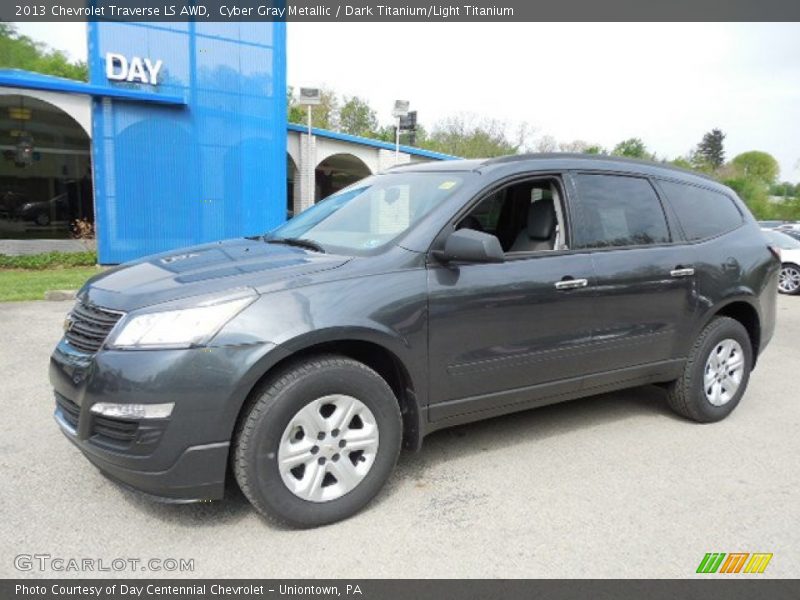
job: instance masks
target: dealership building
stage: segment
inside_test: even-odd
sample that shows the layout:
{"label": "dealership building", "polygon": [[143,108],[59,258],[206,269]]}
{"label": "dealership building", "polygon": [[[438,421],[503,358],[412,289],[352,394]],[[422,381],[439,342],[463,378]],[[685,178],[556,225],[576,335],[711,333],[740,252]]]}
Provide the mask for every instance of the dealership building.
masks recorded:
{"label": "dealership building", "polygon": [[314,202],[363,177],[401,162],[445,160],[448,156],[402,145],[398,154],[393,144],[317,129],[286,123],[286,23],[154,23],[93,22],[87,24],[89,82],[79,82],[18,70],[0,70],[0,238],[10,239],[67,237],[76,219],[96,224],[99,262],[111,265],[151,253],[213,240],[263,233]]}

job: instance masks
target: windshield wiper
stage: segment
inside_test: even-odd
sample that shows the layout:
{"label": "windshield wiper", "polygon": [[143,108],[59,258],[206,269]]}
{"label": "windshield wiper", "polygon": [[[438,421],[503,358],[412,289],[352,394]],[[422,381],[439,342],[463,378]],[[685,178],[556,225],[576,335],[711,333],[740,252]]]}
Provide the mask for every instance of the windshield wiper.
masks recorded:
{"label": "windshield wiper", "polygon": [[301,238],[265,238],[265,243],[276,244],[281,244],[303,248],[322,253],[325,253],[324,248],[318,243],[312,240]]}

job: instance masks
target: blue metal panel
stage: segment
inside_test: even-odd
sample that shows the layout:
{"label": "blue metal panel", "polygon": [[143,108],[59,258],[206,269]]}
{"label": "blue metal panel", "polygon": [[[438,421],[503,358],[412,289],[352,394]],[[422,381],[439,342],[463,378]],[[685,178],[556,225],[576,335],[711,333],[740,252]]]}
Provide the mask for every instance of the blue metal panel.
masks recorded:
{"label": "blue metal panel", "polygon": [[[97,97],[93,100],[93,160],[99,260],[105,264],[122,262],[151,253],[197,243],[264,232],[284,221],[286,198],[286,82],[285,23],[155,23],[89,22],[89,75],[93,86],[185,99],[186,106],[164,106]],[[164,61],[158,87],[137,83],[109,83],[105,78],[105,54],[109,52]]]}
{"label": "blue metal panel", "polygon": [[[321,137],[364,145],[382,149],[395,150],[394,144],[378,140],[312,127],[312,134]],[[455,156],[404,145],[399,146],[400,151],[412,155],[439,160],[456,160],[461,158]],[[290,131],[294,131],[303,133],[307,133],[308,127],[293,123],[288,123],[286,128]]]}
{"label": "blue metal panel", "polygon": [[82,94],[96,96],[104,96],[117,99],[141,102],[147,102],[161,104],[182,105],[187,103],[182,95],[172,95],[161,93],[154,93],[144,90],[137,90],[94,85],[79,81],[15,69],[0,69],[0,86],[68,93]]}

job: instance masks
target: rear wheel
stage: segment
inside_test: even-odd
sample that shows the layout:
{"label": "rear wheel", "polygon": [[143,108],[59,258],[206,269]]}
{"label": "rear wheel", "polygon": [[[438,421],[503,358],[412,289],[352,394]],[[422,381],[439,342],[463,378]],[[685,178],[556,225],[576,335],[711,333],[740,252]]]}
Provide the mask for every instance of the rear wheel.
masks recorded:
{"label": "rear wheel", "polygon": [[300,527],[319,526],[349,517],[368,503],[381,489],[394,467],[401,444],[401,417],[397,400],[386,382],[375,372],[363,364],[345,357],[323,356],[294,365],[266,384],[255,396],[249,411],[240,423],[234,442],[234,474],[244,494],[259,512]]}
{"label": "rear wheel", "polygon": [[673,410],[684,417],[700,422],[712,422],[721,420],[731,413],[738,404],[747,387],[753,359],[751,342],[747,331],[741,323],[728,317],[718,317],[711,321],[699,335],[689,355],[681,377],[667,386],[668,402]]}
{"label": "rear wheel", "polygon": [[778,289],[782,293],[793,295],[800,293],[800,266],[790,263],[786,263],[781,266]]}

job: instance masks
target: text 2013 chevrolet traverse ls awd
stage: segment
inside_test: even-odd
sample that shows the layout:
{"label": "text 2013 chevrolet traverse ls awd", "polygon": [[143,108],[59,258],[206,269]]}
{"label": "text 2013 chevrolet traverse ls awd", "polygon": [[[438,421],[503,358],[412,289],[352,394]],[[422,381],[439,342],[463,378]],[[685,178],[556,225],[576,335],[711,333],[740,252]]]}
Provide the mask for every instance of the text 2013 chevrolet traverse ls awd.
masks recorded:
{"label": "text 2013 chevrolet traverse ls awd", "polygon": [[664,166],[604,157],[533,155],[480,161],[470,160],[404,166],[363,180],[321,202],[264,236],[218,242],[152,256],[119,266],[90,280],[82,289],[51,359],[50,375],[56,397],[56,420],[65,434],[100,470],[116,481],[155,496],[179,501],[221,499],[228,469],[257,510],[298,526],[315,526],[348,517],[366,505],[386,483],[402,446],[415,450],[432,430],[537,406],[648,383],[664,384],[671,408],[691,420],[707,422],[723,419],[740,403],[757,358],[773,334],[780,263],[745,206],[732,190],[702,176]]}

